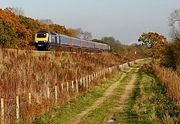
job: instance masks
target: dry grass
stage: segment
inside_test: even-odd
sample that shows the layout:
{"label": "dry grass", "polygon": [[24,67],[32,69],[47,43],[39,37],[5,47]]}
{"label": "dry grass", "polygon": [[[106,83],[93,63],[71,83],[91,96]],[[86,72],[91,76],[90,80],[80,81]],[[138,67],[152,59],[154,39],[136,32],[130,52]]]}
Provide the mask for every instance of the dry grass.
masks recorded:
{"label": "dry grass", "polygon": [[[49,107],[53,105],[54,101],[48,98],[47,93],[47,87],[49,87],[51,93],[49,98],[53,98],[54,87],[56,84],[61,95],[61,100],[59,104],[61,104],[68,99],[62,92],[61,83],[71,82],[72,81],[79,80],[80,78],[106,68],[126,62],[137,57],[132,57],[129,60],[127,55],[120,54],[104,53],[95,53],[91,54],[87,53],[82,53],[58,52],[46,53],[42,55],[36,53],[36,54],[31,51],[5,50],[7,49],[0,48],[0,98],[5,98],[5,106],[6,116],[11,117],[6,120],[13,120],[15,117],[14,108],[13,106],[11,111],[10,107],[16,104],[15,98],[17,95],[20,96],[20,103],[23,106],[20,111],[22,112],[21,115],[26,120],[30,120],[40,114],[49,109]],[[24,103],[28,103],[28,93],[32,93],[32,106],[22,104]],[[66,87],[66,85],[63,86]]]}
{"label": "dry grass", "polygon": [[177,72],[171,69],[166,68],[162,67],[160,67],[157,65],[153,65],[153,68],[156,73],[158,77],[166,88],[167,90],[167,96],[171,99],[178,105],[180,105],[180,78]]}

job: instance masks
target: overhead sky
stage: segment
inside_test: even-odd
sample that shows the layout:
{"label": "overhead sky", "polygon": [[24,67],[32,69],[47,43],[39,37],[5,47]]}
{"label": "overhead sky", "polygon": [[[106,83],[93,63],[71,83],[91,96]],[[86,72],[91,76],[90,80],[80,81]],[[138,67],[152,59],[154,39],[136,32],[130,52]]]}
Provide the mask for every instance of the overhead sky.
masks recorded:
{"label": "overhead sky", "polygon": [[169,33],[168,18],[171,12],[175,10],[180,8],[180,0],[0,0],[0,8],[13,7],[19,7],[23,9],[26,16],[31,17],[37,19],[51,19],[55,23],[59,24],[64,25],[69,28],[82,28],[83,31],[87,31],[91,32],[94,38],[99,38],[106,36],[111,36],[115,38],[123,43],[127,44],[132,43],[136,43],[139,36],[144,32],[148,32],[150,31],[157,32],[169,38]]}

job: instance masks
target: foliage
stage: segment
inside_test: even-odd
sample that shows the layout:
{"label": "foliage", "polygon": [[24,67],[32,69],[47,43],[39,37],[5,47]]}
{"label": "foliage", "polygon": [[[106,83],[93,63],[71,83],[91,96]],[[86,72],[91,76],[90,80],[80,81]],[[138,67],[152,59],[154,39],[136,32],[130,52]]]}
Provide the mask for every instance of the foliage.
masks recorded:
{"label": "foliage", "polygon": [[57,24],[50,24],[49,27],[49,31],[54,32],[61,34],[69,35],[68,34],[68,30],[64,27],[66,26],[62,26]]}
{"label": "foliage", "polygon": [[161,44],[166,41],[166,38],[162,35],[159,34],[155,32],[147,32],[149,33],[144,33],[139,37],[138,41],[142,42],[143,44],[144,45],[149,48],[151,48],[156,45],[159,44]]}
{"label": "foliage", "polygon": [[150,49],[150,54],[149,52],[150,56],[151,56],[155,58],[159,58],[161,55],[161,49],[162,51],[167,43],[166,38],[162,35],[159,34],[155,32],[147,32],[149,33],[144,33],[139,37],[138,41],[143,43],[142,44],[144,47],[145,45],[145,47]]}
{"label": "foliage", "polygon": [[[96,39],[94,39],[91,41],[102,43],[108,44],[111,48],[111,52],[116,53],[122,55],[118,57],[124,58],[128,61],[129,59],[127,58],[133,58],[139,56],[143,57],[147,57],[147,49],[146,49],[140,45],[136,44],[130,45],[129,46],[127,45],[121,44],[121,42],[112,37],[104,37],[100,40]],[[121,54],[122,53],[124,54]]]}
{"label": "foliage", "polygon": [[70,35],[71,32],[70,32],[63,26],[55,24],[48,25],[40,22],[39,20],[35,20],[31,18],[23,16],[22,15],[24,14],[20,14],[24,11],[19,8],[7,8],[3,10],[1,8],[0,11],[0,45],[4,47],[12,48],[29,49],[35,48],[29,45],[32,44],[34,35],[35,32],[40,29],[49,29],[50,31],[68,35]]}
{"label": "foliage", "polygon": [[[53,93],[54,91],[54,84],[58,85],[58,88],[62,88],[61,87],[62,82],[66,88],[66,82],[72,83],[71,81],[79,80],[81,78],[103,69],[111,67],[115,65],[119,65],[121,63],[125,63],[127,58],[118,57],[122,55],[119,55],[106,52],[100,53],[95,53],[91,54],[83,52],[77,52],[76,54],[69,52],[59,52],[57,51],[49,53],[40,53],[28,51],[14,50],[4,49],[0,49],[0,97],[6,99],[6,103],[7,107],[5,111],[9,108],[11,108],[11,104],[16,103],[11,101],[14,100],[15,96],[18,95],[20,96],[22,105],[21,111],[23,114],[23,118],[28,119],[29,116],[36,116],[40,114],[46,110],[51,105],[53,100],[52,99],[51,104],[47,99],[47,88],[48,86]],[[22,103],[28,103],[27,97],[29,92],[31,92],[33,101],[31,108],[25,108],[28,107]],[[60,102],[64,102],[66,98],[62,97],[63,96],[58,96],[58,100],[60,98]],[[29,111],[34,114],[29,115],[28,109],[32,109]],[[129,60],[136,59],[131,57],[127,59]],[[79,91],[83,91],[82,87]],[[12,116],[8,115],[7,118]],[[120,53],[123,55],[125,53]],[[128,55],[125,57],[129,57]]]}
{"label": "foliage", "polygon": [[[166,88],[162,85],[152,69],[152,66],[148,65],[144,65],[140,70],[138,73],[138,77],[137,84],[136,82],[137,87],[134,92],[133,98],[129,100],[128,106],[126,110],[126,112],[128,115],[131,124],[132,123],[138,123],[136,124],[143,123],[179,123],[180,111],[180,107],[177,106],[170,100],[165,96],[166,90]],[[169,84],[170,86],[170,81]]]}
{"label": "foliage", "polygon": [[180,105],[180,95],[179,91],[180,87],[179,81],[180,83],[180,77],[179,77],[177,72],[173,71],[172,69],[168,69],[163,67],[159,67],[158,65],[153,65],[153,69],[158,77],[161,81],[164,86],[166,87],[167,91],[167,96],[171,99],[178,105]]}
{"label": "foliage", "polygon": [[163,55],[160,61],[160,64],[161,66],[170,67],[174,69],[176,69],[176,59],[178,58],[175,58],[179,56],[176,56],[175,51],[174,47],[173,49],[173,45],[174,44],[170,43],[164,47],[166,48],[164,50],[163,48],[162,55]]}
{"label": "foliage", "polygon": [[150,51],[149,53],[151,57],[152,57],[159,60],[158,64],[160,64],[162,66],[169,67],[175,69],[179,66],[180,57],[179,48],[180,50],[180,45],[179,41],[171,42],[166,41],[166,38],[164,36],[160,35],[157,33],[150,32],[148,33],[144,33],[139,37],[139,41],[143,43],[142,44],[146,46]]}
{"label": "foliage", "polygon": [[80,38],[82,30],[81,28],[73,29],[74,28],[69,28],[67,29],[70,34],[70,36],[78,38]]}

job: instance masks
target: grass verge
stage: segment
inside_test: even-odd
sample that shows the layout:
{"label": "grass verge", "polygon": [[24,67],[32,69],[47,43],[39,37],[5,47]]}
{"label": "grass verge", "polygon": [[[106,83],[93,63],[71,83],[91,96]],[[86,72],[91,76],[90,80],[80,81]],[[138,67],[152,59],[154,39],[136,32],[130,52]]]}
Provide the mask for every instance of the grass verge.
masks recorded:
{"label": "grass verge", "polygon": [[129,102],[127,108],[125,109],[125,113],[128,119],[129,123],[133,123],[137,124],[142,123],[152,124],[157,123],[163,123],[167,124],[180,123],[180,107],[177,106],[165,96],[166,92],[166,89],[162,86],[160,82],[154,73],[151,69],[149,70],[144,71],[142,68],[138,73],[138,76],[136,84],[136,88],[134,91],[134,95],[129,100]]}

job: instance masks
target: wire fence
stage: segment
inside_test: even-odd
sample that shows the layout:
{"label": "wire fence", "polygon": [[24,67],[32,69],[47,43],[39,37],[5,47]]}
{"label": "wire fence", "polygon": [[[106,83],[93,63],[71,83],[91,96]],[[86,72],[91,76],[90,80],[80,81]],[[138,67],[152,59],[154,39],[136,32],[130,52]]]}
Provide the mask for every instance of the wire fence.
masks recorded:
{"label": "wire fence", "polygon": [[56,106],[60,106],[68,101],[72,98],[76,97],[79,94],[83,94],[95,85],[97,85],[100,81],[101,80],[116,72],[120,70],[124,70],[124,69],[134,65],[134,64],[139,62],[143,60],[144,59],[139,59],[131,62],[125,63],[121,65],[110,67],[106,69],[100,71],[72,81],[61,83],[57,83],[53,86],[44,88],[45,90],[41,91],[40,90],[38,94],[36,93],[30,92],[26,94],[19,96],[18,95],[14,98],[1,98],[0,102],[1,106],[0,111],[1,111],[0,116],[1,124],[15,124],[24,122],[31,123],[37,117],[45,112],[49,111],[51,107]]}

